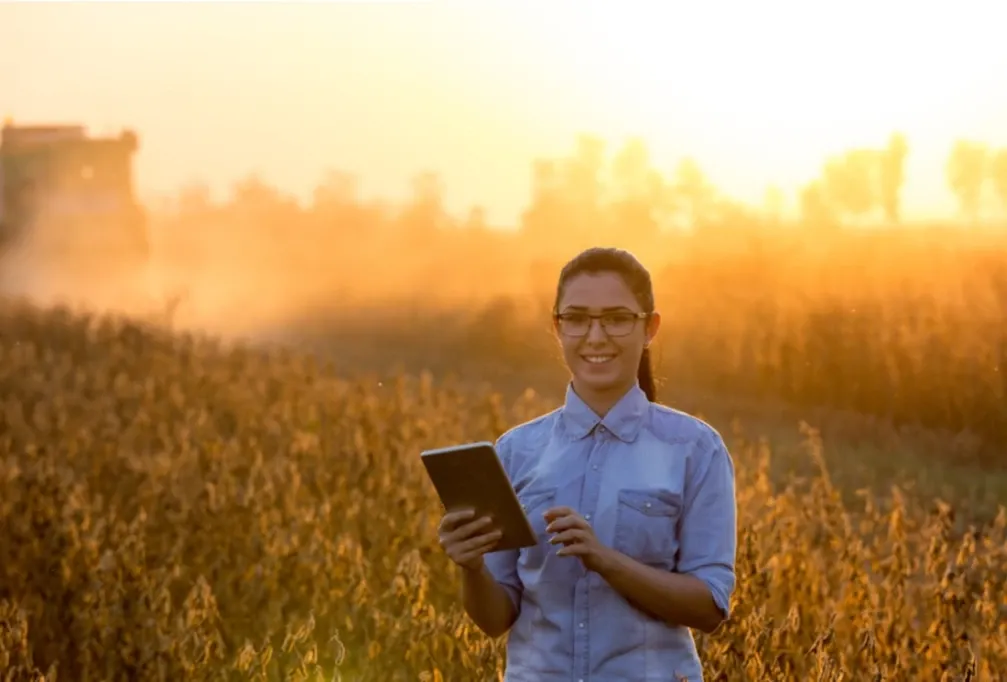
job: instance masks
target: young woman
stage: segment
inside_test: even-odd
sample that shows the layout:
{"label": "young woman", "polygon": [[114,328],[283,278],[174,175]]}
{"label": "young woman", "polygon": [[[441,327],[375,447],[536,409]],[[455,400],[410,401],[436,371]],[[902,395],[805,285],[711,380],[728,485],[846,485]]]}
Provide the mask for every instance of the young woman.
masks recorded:
{"label": "young woman", "polygon": [[689,628],[711,633],[727,616],[735,583],[736,513],[733,461],[718,433],[702,421],[656,403],[648,349],[660,326],[649,273],[629,252],[596,248],[581,253],[564,267],[559,278],[553,321],[571,377],[563,407],[509,430],[497,442],[498,453],[540,540],[538,545],[520,550],[492,552],[499,536],[487,519],[473,519],[470,511],[445,514],[438,533],[441,546],[462,571],[464,607],[475,623],[491,637],[509,633],[505,681],[514,682],[577,682],[621,680],[702,680],[702,666]]}

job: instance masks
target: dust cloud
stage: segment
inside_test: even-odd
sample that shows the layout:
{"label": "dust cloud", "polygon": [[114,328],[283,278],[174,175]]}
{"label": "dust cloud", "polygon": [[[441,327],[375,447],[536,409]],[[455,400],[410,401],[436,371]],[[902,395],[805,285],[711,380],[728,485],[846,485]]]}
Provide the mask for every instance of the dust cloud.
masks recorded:
{"label": "dust cloud", "polygon": [[475,315],[497,296],[534,303],[533,267],[520,261],[511,236],[491,230],[451,230],[428,236],[407,227],[394,226],[394,217],[385,217],[378,227],[328,220],[292,209],[289,216],[264,215],[265,211],[237,211],[231,208],[218,215],[166,215],[153,217],[148,228],[150,255],[143,264],[132,264],[113,251],[96,244],[71,250],[40,238],[41,230],[27,231],[26,237],[0,254],[0,298],[24,300],[40,306],[64,305],[76,310],[119,315],[180,331],[207,333],[228,340],[296,344],[303,334],[316,334],[321,327],[407,324],[408,320],[442,311]]}

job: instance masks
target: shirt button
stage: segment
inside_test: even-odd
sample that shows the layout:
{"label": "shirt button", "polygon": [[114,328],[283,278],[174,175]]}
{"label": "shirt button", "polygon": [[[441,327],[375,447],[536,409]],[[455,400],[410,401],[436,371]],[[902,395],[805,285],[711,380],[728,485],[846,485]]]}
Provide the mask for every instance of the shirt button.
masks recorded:
{"label": "shirt button", "polygon": [[590,520],[591,516],[589,513],[584,515],[585,520]]}
{"label": "shirt button", "polygon": [[582,622],[578,624],[580,628],[584,628],[585,626],[584,622]]}
{"label": "shirt button", "polygon": [[598,465],[593,465],[592,468],[594,471],[598,471],[599,469]]}
{"label": "shirt button", "polygon": [[645,502],[645,508],[649,509],[650,507],[651,509],[651,503],[649,502]]}

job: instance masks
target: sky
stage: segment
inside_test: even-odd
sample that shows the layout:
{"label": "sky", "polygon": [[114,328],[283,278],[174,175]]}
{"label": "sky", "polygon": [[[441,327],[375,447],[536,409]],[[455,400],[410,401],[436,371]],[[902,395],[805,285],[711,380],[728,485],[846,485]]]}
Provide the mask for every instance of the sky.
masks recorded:
{"label": "sky", "polygon": [[721,190],[745,201],[760,203],[768,185],[780,186],[793,206],[793,191],[818,174],[825,157],[853,146],[882,146],[893,129],[904,132],[910,144],[904,200],[908,217],[952,216],[957,208],[944,180],[944,161],[955,138],[964,136],[1007,148],[1007,52],[995,0],[916,3],[889,0],[707,2],[469,0],[452,2],[204,3],[8,3],[0,5],[0,114],[21,123],[83,123],[95,134],[134,128],[142,138],[135,168],[142,196],[152,202],[193,182],[207,183],[219,197],[251,173],[306,200],[328,168],[359,174],[365,197],[407,198],[412,175],[433,169],[444,177],[449,209],[462,214],[475,204],[485,207],[491,224],[514,225],[529,199],[532,160],[571,152],[580,132],[602,135],[613,148],[632,135],[646,139],[658,168],[670,174],[681,157],[693,156]]}

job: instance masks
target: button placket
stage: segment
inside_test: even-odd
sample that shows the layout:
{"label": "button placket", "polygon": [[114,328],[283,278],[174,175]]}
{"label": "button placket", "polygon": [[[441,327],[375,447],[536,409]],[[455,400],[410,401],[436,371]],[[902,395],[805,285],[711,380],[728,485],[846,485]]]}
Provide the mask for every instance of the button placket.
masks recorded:
{"label": "button placket", "polygon": [[[600,476],[606,445],[610,440],[605,427],[599,424],[593,435],[584,466],[584,483],[579,502],[581,512],[585,520],[590,522],[598,502],[601,484]],[[577,620],[576,635],[574,639],[574,657],[582,675],[587,675],[589,665],[588,656],[590,650],[588,624],[590,617],[591,603],[590,577],[585,573],[578,578],[574,594],[574,610]]]}

